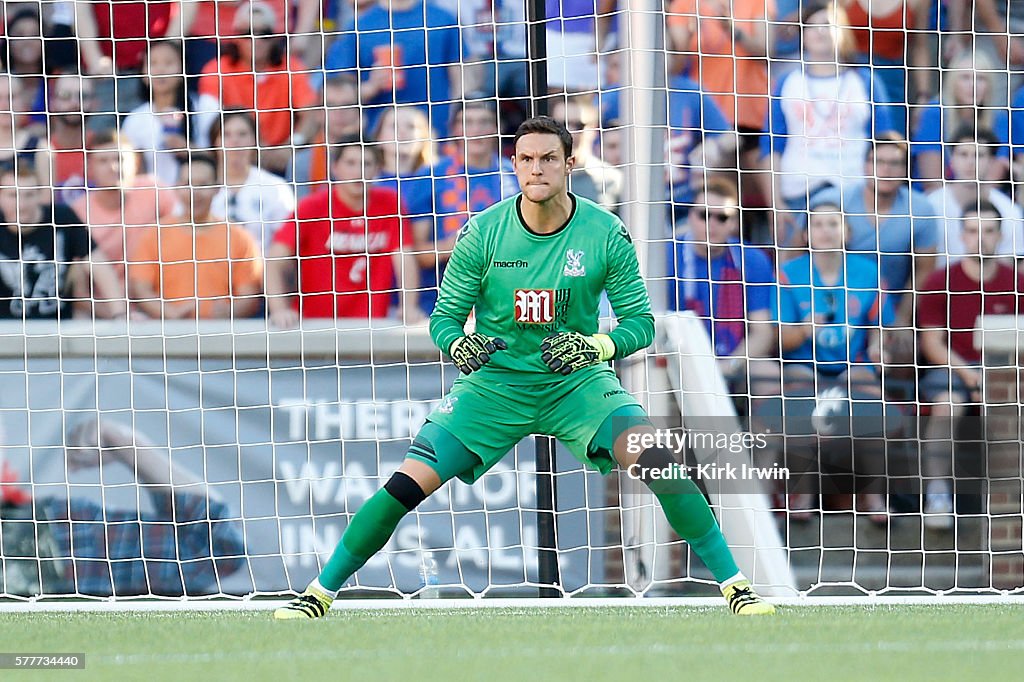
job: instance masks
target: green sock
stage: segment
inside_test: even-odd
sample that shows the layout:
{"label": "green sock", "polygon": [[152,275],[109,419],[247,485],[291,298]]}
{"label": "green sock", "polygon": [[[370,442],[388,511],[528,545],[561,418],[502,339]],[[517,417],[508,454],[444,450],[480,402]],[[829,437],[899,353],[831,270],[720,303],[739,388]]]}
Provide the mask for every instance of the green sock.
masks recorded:
{"label": "green sock", "polygon": [[341,539],[318,578],[320,583],[325,589],[335,592],[371,557],[385,545],[408,510],[385,489],[381,488],[367,501],[352,518]]}
{"label": "green sock", "polygon": [[710,508],[697,487],[690,479],[667,481],[653,481],[651,487],[660,503],[669,523],[679,536],[686,540],[712,573],[716,580],[720,583],[736,575],[739,571],[731,552]]}

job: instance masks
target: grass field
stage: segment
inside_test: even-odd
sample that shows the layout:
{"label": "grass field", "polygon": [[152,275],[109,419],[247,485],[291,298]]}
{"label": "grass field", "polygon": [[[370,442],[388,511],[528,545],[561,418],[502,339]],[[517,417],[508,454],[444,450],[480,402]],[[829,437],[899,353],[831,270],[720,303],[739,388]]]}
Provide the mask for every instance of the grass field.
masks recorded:
{"label": "grass field", "polygon": [[274,622],[267,611],[0,614],[0,651],[86,652],[86,670],[0,672],[0,679],[77,679],[198,682],[208,680],[386,680],[505,681],[615,680],[619,682],[770,680],[980,680],[991,682],[1019,679],[1024,665],[1024,606],[971,606],[783,607],[774,618],[741,619],[720,608],[672,607],[543,608],[334,611],[324,621]]}

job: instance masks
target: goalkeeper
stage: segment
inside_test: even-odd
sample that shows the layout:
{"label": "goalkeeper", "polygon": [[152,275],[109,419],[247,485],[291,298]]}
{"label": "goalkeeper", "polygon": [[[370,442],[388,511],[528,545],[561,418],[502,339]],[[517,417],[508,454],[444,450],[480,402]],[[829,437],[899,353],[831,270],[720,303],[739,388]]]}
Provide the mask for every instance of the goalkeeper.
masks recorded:
{"label": "goalkeeper", "polygon": [[[433,339],[463,373],[415,438],[400,469],[355,513],[327,564],[303,594],[275,612],[276,619],[323,617],[341,586],[388,541],[403,517],[454,476],[472,484],[528,434],[541,433],[557,437],[580,459],[604,473],[636,463],[648,471],[674,465],[669,449],[654,447],[635,455],[625,448],[627,432],[654,430],[644,410],[622,387],[607,361],[628,356],[653,342],[654,320],[629,233],[617,217],[591,202],[568,193],[566,184],[574,163],[571,136],[562,124],[543,116],[524,121],[515,134],[513,163],[521,191],[472,218],[462,229],[444,276],[429,328]],[[742,615],[770,614],[775,608],[760,598],[737,567],[715,519],[703,496],[690,479],[646,479],[674,530],[690,544],[712,572],[733,612]],[[605,289],[620,323],[609,335],[597,334],[599,298]],[[465,335],[464,323],[475,308],[476,332]]]}

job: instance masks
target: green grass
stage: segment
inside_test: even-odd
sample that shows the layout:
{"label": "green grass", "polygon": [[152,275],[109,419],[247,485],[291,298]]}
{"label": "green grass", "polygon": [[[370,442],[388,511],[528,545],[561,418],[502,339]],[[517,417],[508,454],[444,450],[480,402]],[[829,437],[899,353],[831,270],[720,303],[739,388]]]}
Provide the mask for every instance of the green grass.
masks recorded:
{"label": "green grass", "polygon": [[129,680],[195,682],[210,680],[374,680],[515,681],[610,680],[625,682],[768,680],[979,680],[990,682],[1019,679],[1024,663],[1024,606],[783,607],[775,618],[738,619],[723,608],[549,608],[335,611],[322,621],[274,622],[268,612],[193,612],[0,614],[0,651],[86,652],[85,671],[0,673],[1,678]]}

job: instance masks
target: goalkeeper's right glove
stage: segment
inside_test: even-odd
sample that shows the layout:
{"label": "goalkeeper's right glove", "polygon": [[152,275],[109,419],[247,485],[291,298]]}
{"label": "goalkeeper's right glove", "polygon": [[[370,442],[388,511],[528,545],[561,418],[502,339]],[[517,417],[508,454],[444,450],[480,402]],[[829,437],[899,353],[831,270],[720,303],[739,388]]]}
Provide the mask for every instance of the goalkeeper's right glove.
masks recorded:
{"label": "goalkeeper's right glove", "polygon": [[490,354],[500,350],[506,350],[508,347],[505,341],[496,337],[492,338],[478,333],[472,333],[454,340],[449,349],[449,354],[453,362],[463,374],[468,374],[479,369],[491,360]]}

